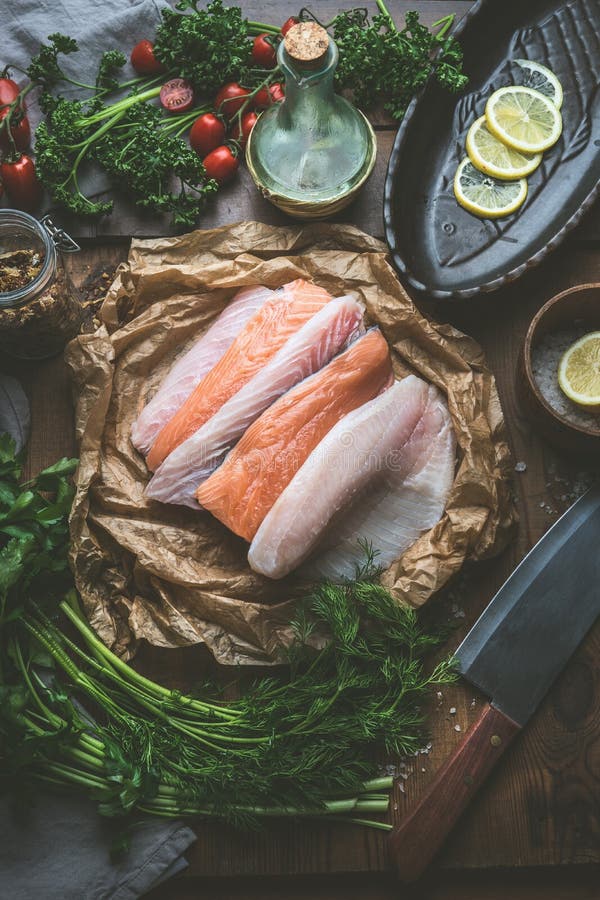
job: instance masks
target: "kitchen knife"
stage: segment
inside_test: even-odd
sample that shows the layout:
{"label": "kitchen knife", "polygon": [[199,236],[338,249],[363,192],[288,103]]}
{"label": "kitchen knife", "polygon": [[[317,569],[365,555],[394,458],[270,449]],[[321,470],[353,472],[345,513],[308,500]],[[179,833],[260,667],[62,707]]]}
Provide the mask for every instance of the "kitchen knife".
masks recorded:
{"label": "kitchen knife", "polygon": [[527,723],[553,682],[600,613],[600,489],[600,484],[590,489],[555,523],[524,559],[497,593],[456,651],[461,675],[490,699],[454,754],[440,769],[424,795],[410,814],[390,835],[392,854],[402,880],[411,881],[419,877],[436,854],[479,787],[515,737]]}

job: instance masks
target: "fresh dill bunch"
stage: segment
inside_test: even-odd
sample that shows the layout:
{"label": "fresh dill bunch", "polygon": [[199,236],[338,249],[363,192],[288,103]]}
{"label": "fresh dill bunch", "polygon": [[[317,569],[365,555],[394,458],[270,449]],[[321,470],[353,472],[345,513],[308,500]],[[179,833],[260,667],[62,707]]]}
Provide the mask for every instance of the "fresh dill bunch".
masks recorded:
{"label": "fresh dill bunch", "polygon": [[[257,825],[264,815],[324,813],[327,798],[360,794],[363,782],[375,774],[375,754],[402,756],[415,753],[427,740],[424,703],[432,686],[451,681],[457,676],[449,658],[430,668],[425,655],[441,640],[430,630],[425,631],[417,612],[400,604],[372,577],[376,570],[371,562],[358,573],[358,579],[339,584],[316,584],[298,608],[293,625],[297,637],[289,653],[294,665],[252,683],[238,700],[228,704],[191,698],[142,679],[128,666],[120,673],[114,669],[114,657],[73,612],[70,617],[84,639],[85,650],[70,642],[58,627],[42,615],[28,623],[70,676],[74,650],[80,668],[66,694],[84,702],[92,700],[102,714],[92,732],[103,748],[94,775],[106,786],[97,794],[103,815],[123,815],[136,808],[157,814],[210,815],[239,826]],[[59,716],[65,718],[65,698],[39,687],[44,703]],[[57,746],[49,743],[46,764],[53,768]],[[72,728],[75,744],[81,740],[81,723]]]}

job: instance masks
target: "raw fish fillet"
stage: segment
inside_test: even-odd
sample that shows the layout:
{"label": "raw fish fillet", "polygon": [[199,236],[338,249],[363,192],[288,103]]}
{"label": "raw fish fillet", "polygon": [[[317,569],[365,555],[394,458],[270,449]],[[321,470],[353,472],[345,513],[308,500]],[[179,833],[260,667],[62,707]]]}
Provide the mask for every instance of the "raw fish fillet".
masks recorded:
{"label": "raw fish fillet", "polygon": [[378,553],[376,562],[385,567],[402,554],[425,531],[437,523],[443,513],[453,480],[455,460],[455,439],[447,407],[439,391],[411,374],[341,420],[311,454],[266,516],[251,545],[248,559],[253,570],[273,578],[281,578],[297,567],[321,544],[315,555],[301,572],[308,577],[336,580],[352,576],[365,555],[360,543],[367,540]]}
{"label": "raw fish fillet", "polygon": [[168,456],[156,472],[146,488],[146,496],[168,503],[182,504],[198,509],[199,505],[195,495],[199,485],[209,477],[244,432],[272,402],[300,381],[327,364],[362,327],[363,306],[351,297],[343,297],[328,302],[314,316],[292,335],[280,350],[197,431]]}
{"label": "raw fish fillet", "polygon": [[131,435],[132,444],[144,455],[148,453],[158,434],[187,399],[202,379],[220,359],[247,323],[258,311],[266,301],[274,297],[274,292],[266,287],[254,286],[245,288],[237,293],[211,326],[193,346],[177,360],[162,382],[155,395],[146,405],[133,425]]}
{"label": "raw fish fillet", "polygon": [[196,492],[198,501],[232,531],[250,542],[276,500],[317,445],[341,418],[377,395],[391,383],[392,372],[388,346],[378,329],[372,329],[322,369],[290,390],[265,411],[248,429],[224,462]]}
{"label": "raw fish fillet", "polygon": [[166,459],[169,454],[200,428],[266,364],[301,327],[332,298],[326,290],[300,279],[284,286],[281,293],[265,303],[249,321],[214,367],[205,375],[185,402],[159,433],[146,460],[148,467],[153,471]]}

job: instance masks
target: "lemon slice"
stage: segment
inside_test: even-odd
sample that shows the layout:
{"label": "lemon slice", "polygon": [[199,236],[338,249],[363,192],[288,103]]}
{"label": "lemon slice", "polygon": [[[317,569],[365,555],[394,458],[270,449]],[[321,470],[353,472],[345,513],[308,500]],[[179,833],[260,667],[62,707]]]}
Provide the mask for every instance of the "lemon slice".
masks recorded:
{"label": "lemon slice", "polygon": [[484,173],[503,180],[512,180],[524,177],[532,173],[539,165],[542,159],[542,154],[524,154],[508,146],[496,138],[489,130],[486,125],[486,119],[484,115],[473,123],[469,130],[466,140],[466,149],[469,157],[474,166]]}
{"label": "lemon slice", "polygon": [[517,181],[501,181],[483,173],[473,166],[470,160],[468,157],[462,160],[457,169],[454,180],[454,193],[459,204],[470,212],[480,217],[491,218],[497,218],[508,215],[518,209],[523,203],[527,195],[527,181],[523,178]]}
{"label": "lemon slice", "polygon": [[524,153],[539,153],[554,145],[561,135],[562,129],[562,117],[552,100],[537,91],[527,87],[513,85],[501,88],[493,93],[486,104],[485,115],[488,129],[500,140],[509,146]]}
{"label": "lemon slice", "polygon": [[550,69],[535,61],[524,59],[517,59],[513,62],[521,69],[522,85],[526,86],[538,91],[551,99],[557,109],[561,108],[563,100],[563,91],[561,83],[556,76]]}
{"label": "lemon slice", "polygon": [[563,355],[559,364],[558,375],[559,385],[567,397],[575,403],[583,407],[600,407],[600,331],[586,334],[568,348]]}

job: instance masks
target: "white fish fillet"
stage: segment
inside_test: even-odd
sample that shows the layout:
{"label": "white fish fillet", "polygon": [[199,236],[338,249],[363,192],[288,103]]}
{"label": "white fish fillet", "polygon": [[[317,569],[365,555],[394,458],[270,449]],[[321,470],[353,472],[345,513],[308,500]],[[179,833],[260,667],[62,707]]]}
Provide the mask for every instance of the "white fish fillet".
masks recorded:
{"label": "white fish fillet", "polygon": [[178,410],[203,378],[221,358],[240,332],[266,301],[272,298],[276,292],[261,286],[251,286],[238,292],[202,337],[185,353],[175,363],[160,385],[158,391],[142,411],[132,427],[131,436],[132,444],[146,456],[159,432]]}
{"label": "white fish fillet", "polygon": [[377,562],[385,567],[398,557],[426,530],[433,526],[442,515],[453,480],[455,457],[455,439],[447,408],[439,391],[413,375],[396,382],[384,393],[348,415],[337,424],[309,457],[266,516],[251,545],[248,558],[252,569],[272,578],[281,578],[297,567],[318,547],[317,552],[301,571],[309,577],[335,580],[352,576],[365,555],[360,543],[367,540],[378,553]]}
{"label": "white fish fillet", "polygon": [[199,508],[195,492],[200,485],[222,461],[226,454],[252,422],[276,399],[296,384],[328,363],[362,328],[363,307],[356,299],[346,296],[330,301],[295,333],[262,369],[232,397],[194,434],[173,451],[157,469],[146,489],[147,496],[152,499]]}

